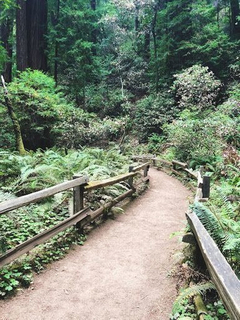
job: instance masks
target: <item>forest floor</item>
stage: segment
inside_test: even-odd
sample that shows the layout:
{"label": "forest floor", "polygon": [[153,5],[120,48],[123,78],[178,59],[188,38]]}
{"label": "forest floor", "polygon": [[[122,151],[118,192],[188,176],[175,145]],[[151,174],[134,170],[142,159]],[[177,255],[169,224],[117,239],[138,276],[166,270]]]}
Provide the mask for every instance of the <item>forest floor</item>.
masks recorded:
{"label": "forest floor", "polygon": [[176,287],[177,279],[171,276],[179,256],[182,245],[177,237],[169,238],[172,233],[183,229],[186,223],[185,214],[188,207],[188,201],[190,193],[179,181],[155,169],[150,169],[150,187],[143,195],[136,199],[127,206],[124,214],[119,214],[113,220],[109,219],[91,232],[83,247],[77,246],[63,259],[50,265],[44,272],[35,276],[33,284],[27,289],[21,291],[14,297],[5,301],[0,301],[0,320],[69,320],[73,319],[78,320],[168,320],[172,305],[176,297]]}

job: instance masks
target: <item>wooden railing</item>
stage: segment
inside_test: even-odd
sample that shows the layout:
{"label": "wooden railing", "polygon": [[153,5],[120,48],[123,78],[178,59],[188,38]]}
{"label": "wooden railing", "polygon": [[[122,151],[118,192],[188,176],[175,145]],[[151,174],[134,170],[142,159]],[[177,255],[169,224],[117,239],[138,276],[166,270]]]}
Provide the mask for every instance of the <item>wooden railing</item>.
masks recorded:
{"label": "wooden railing", "polygon": [[[240,320],[240,282],[236,275],[220,251],[216,244],[207,231],[199,219],[194,211],[186,213],[186,216],[201,252],[206,265],[212,280],[214,283],[218,293],[222,300],[232,320]],[[187,164],[174,160],[171,162],[153,157],[132,157],[134,159],[151,161],[155,166],[156,164],[166,165],[171,168],[171,170],[177,174],[179,170],[184,171],[193,178],[197,180],[197,189],[194,201],[207,201],[210,195],[210,177],[202,174],[202,169],[196,172],[195,172],[188,168]]]}
{"label": "wooden railing", "polygon": [[[0,257],[0,267],[1,267],[11,262],[15,259],[28,252],[38,245],[43,243],[60,232],[63,231],[71,226],[75,225],[81,230],[86,225],[97,218],[102,214],[106,214],[113,206],[127,197],[131,196],[136,191],[136,187],[139,183],[139,181],[135,182],[132,178],[140,174],[142,178],[139,180],[142,181],[147,182],[149,179],[148,175],[149,163],[145,163],[139,166],[129,166],[129,173],[123,174],[106,180],[89,182],[88,177],[76,175],[73,180],[65,182],[43,190],[11,200],[0,203],[0,215],[41,200],[48,197],[53,196],[53,195],[73,188],[73,214],[68,218],[49,229],[20,244],[14,248],[9,250]],[[129,190],[128,190],[108,203],[94,211],[90,210],[90,208],[84,208],[84,195],[88,192],[100,188],[113,185],[126,180],[128,181]],[[143,174],[141,174],[141,170],[143,170]]]}
{"label": "wooden railing", "polygon": [[199,171],[194,171],[191,169],[189,169],[187,163],[185,163],[175,160],[169,161],[155,157],[156,156],[133,156],[132,159],[134,160],[143,161],[147,161],[151,163],[155,166],[166,166],[170,168],[172,172],[178,175],[180,175],[180,171],[186,172],[188,176],[198,181],[197,184],[197,189],[196,193],[195,198],[196,201],[203,202],[207,201],[210,195],[210,177],[206,175],[203,175],[203,171],[201,167]]}

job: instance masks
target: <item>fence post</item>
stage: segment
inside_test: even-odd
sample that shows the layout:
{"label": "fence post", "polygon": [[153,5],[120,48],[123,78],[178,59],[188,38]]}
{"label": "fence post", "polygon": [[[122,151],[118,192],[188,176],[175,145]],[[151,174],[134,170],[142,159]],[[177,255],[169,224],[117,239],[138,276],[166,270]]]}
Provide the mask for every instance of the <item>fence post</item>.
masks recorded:
{"label": "fence post", "polygon": [[209,198],[210,196],[210,177],[208,176],[203,176],[202,192],[203,198]]}
{"label": "fence post", "polygon": [[[129,177],[128,182],[131,188],[133,189],[133,177]],[[129,173],[133,172],[134,166],[130,165],[132,166],[129,166]]]}
{"label": "fence post", "polygon": [[150,166],[148,165],[144,167],[144,177],[147,177],[149,169]]}
{"label": "fence post", "polygon": [[[84,208],[84,185],[79,185],[81,186],[74,187],[73,192],[73,214],[75,214]],[[73,178],[74,179],[78,178],[82,175],[74,175]]]}

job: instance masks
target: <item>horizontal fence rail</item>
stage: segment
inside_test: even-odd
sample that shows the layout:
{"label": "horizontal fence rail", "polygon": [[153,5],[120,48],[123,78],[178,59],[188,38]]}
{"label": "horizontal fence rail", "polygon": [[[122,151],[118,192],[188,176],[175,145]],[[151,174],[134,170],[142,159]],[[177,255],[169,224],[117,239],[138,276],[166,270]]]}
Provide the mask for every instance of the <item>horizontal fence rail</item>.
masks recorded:
{"label": "horizontal fence rail", "polygon": [[[224,257],[214,241],[198,218],[195,212],[187,212],[186,216],[194,236],[195,240],[189,234],[184,237],[188,243],[197,243],[201,252],[206,265],[210,274],[211,278],[214,283],[218,293],[222,300],[232,320],[240,320],[240,282],[233,270]],[[203,175],[202,168],[198,171],[194,171],[188,168],[188,164],[175,160],[170,162],[153,156],[134,156],[132,159],[144,161],[149,161],[156,165],[159,163],[171,168],[172,172],[178,174],[178,170],[185,171],[188,175],[197,180],[197,188],[194,201],[199,202],[207,201],[210,195],[210,176]]]}
{"label": "horizontal fence rail", "polygon": [[183,171],[187,173],[187,175],[194,179],[198,181],[198,185],[196,193],[195,200],[198,201],[202,202],[207,201],[210,195],[210,177],[207,176],[202,174],[202,168],[198,171],[192,171],[194,170],[188,168],[188,164],[176,160],[172,160],[171,162],[164,159],[161,159],[154,156],[133,156],[132,158],[133,160],[144,161],[149,161],[149,163],[151,163],[155,166],[159,165],[163,165],[169,167],[174,174],[175,172],[178,176],[179,175],[179,171]]}
{"label": "horizontal fence rail", "polygon": [[[89,182],[88,176],[75,175],[73,180],[65,182],[49,188],[27,195],[0,203],[0,214],[3,214],[26,205],[36,202],[53,195],[73,188],[73,215],[49,229],[20,244],[14,248],[9,250],[0,257],[0,267],[1,267],[11,262],[22,255],[28,252],[38,245],[43,243],[59,233],[74,225],[81,230],[86,225],[101,215],[105,215],[112,207],[127,197],[131,196],[136,191],[135,184],[133,184],[133,177],[140,175],[144,177],[140,180],[146,183],[149,179],[148,174],[149,163],[144,163],[146,164],[135,166],[129,166],[129,173],[124,174],[100,181]],[[128,182],[129,190],[94,211],[93,211],[88,208],[84,208],[84,193],[100,188],[107,187],[127,180]],[[143,174],[141,174],[140,170],[143,170]]]}
{"label": "horizontal fence rail", "polygon": [[88,181],[88,177],[84,177],[82,176],[77,179],[65,182],[62,183],[52,187],[27,195],[0,203],[0,215],[2,214],[32,203],[39,201],[45,198],[53,195],[67,190],[76,186],[82,185],[86,184],[89,180]]}
{"label": "horizontal fence rail", "polygon": [[238,320],[240,319],[240,282],[232,269],[218,248],[216,244],[202,224],[195,213],[191,212],[192,213],[187,213],[187,218],[191,228],[194,234],[200,249],[203,257],[212,279],[221,298],[230,315],[231,315],[231,319]]}

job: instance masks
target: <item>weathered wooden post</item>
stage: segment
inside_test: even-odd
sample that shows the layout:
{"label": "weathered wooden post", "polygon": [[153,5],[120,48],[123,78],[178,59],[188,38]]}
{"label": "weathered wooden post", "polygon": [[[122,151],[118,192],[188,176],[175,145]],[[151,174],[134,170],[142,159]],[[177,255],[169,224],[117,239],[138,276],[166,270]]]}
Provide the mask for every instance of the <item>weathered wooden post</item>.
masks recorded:
{"label": "weathered wooden post", "polygon": [[[133,177],[129,177],[128,182],[131,188],[133,189]],[[130,166],[129,167],[129,173],[133,172],[134,166],[132,165]]]}
{"label": "weathered wooden post", "polygon": [[[74,187],[73,192],[73,214],[75,214],[80,211],[84,208],[84,185],[81,185]],[[79,178],[83,175],[75,175],[74,174],[73,179]]]}
{"label": "weathered wooden post", "polygon": [[144,177],[147,177],[150,166],[148,165],[144,167]]}
{"label": "weathered wooden post", "polygon": [[155,157],[153,158],[152,159],[153,165],[155,168],[156,164],[156,157]]}
{"label": "weathered wooden post", "polygon": [[205,175],[204,177],[203,175],[202,191],[203,198],[209,198],[210,196],[210,177]]}

